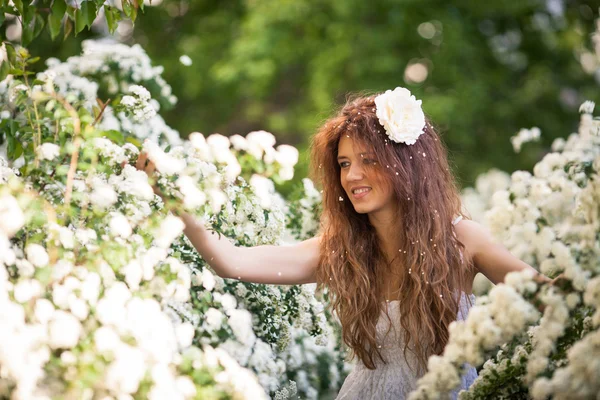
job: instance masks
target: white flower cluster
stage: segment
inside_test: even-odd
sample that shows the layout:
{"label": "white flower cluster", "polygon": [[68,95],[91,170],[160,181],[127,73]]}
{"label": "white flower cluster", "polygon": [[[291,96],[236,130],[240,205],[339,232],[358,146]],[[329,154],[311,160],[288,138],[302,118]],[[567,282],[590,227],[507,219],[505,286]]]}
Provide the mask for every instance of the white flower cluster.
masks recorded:
{"label": "white flower cluster", "polygon": [[[167,154],[155,144],[147,142],[144,146],[150,157],[155,163],[158,173],[167,176],[179,175],[172,179],[182,195],[188,192],[193,199],[207,199],[219,200],[216,207],[209,207],[219,218],[219,231],[234,239],[237,244],[248,246],[278,243],[284,230],[285,220],[282,210],[285,205],[284,200],[275,191],[270,180],[266,184],[270,194],[278,200],[266,205],[256,183],[249,188],[240,176],[235,182],[225,181],[214,166],[203,160],[216,160],[223,164],[238,162],[229,148],[229,139],[219,135],[212,135],[205,139],[201,134],[190,134],[190,146],[174,147]],[[197,320],[201,343],[224,349],[243,366],[250,368],[257,374],[259,381],[266,391],[273,392],[283,384],[286,368],[283,358],[262,337],[272,338],[273,333],[269,330],[276,326],[277,349],[299,346],[291,341],[291,330],[295,329],[281,313],[288,306],[282,301],[287,288],[265,287],[266,293],[248,295],[249,291],[243,284],[237,282],[235,292],[239,300],[224,290],[231,284],[217,277],[207,267],[196,272],[195,284],[212,293],[212,302],[205,313]],[[303,287],[296,299],[298,311],[297,322],[302,332],[321,332],[311,340],[321,345],[334,342],[324,316],[322,304],[315,299],[314,288]],[[183,306],[171,303],[186,320],[195,320]],[[248,310],[263,314],[267,320],[257,322]],[[185,191],[181,184],[183,178],[189,178],[190,189]],[[314,387],[301,388],[301,393],[318,393]],[[233,334],[229,339],[223,340],[223,329]],[[266,182],[267,178],[254,174],[252,179]],[[203,182],[203,190],[199,191],[197,184]],[[330,358],[342,357],[335,352]],[[218,186],[224,184],[225,188],[221,192]],[[184,197],[184,204],[189,201]],[[312,362],[319,362],[315,357]]]}
{"label": "white flower cluster", "polygon": [[286,181],[293,178],[294,168],[298,161],[299,154],[297,149],[288,145],[279,145],[275,148],[276,139],[274,135],[265,131],[255,131],[248,133],[245,137],[240,135],[234,135],[229,138],[219,134],[213,134],[205,138],[202,134],[195,132],[190,135],[189,140],[204,161],[210,162],[225,167],[225,174],[231,181],[242,174],[247,180],[253,175],[243,172],[239,159],[246,161],[253,170],[261,170],[262,177]]}
{"label": "white flower cluster", "polygon": [[[253,196],[249,196],[242,186],[229,186],[226,190],[227,198],[236,200],[226,203],[222,214],[223,220],[223,229],[233,231],[236,237],[244,238],[245,244],[253,246],[263,244],[273,244],[278,243],[285,226],[285,217],[283,213],[283,207],[280,203],[274,204],[269,204],[269,208],[262,208],[263,201],[259,195]],[[273,193],[274,198],[281,199],[278,194]],[[269,210],[268,219],[265,215],[265,210]]]}
{"label": "white flower cluster", "polygon": [[[304,181],[302,220],[289,221],[287,201],[275,190],[275,184],[291,179],[299,156],[295,147],[275,144],[275,136],[263,130],[236,137],[190,135],[190,141],[180,146],[158,115],[140,124],[107,105],[99,125],[90,131],[91,118],[80,119],[87,133],[82,138],[76,172],[68,178],[73,193],[65,205],[65,174],[71,162],[52,141],[56,131],[54,114],[62,105],[51,98],[39,96],[42,143],[32,152],[27,146],[19,164],[30,163],[22,178],[2,160],[0,191],[0,333],[0,372],[6,384],[0,386],[0,397],[31,398],[36,396],[84,398],[90,391],[102,398],[126,398],[144,395],[151,399],[208,397],[265,398],[265,392],[293,393],[289,378],[297,375],[302,385],[297,394],[311,399],[320,397],[320,371],[329,369],[331,391],[341,383],[341,358],[321,303],[316,299],[313,287],[254,285],[216,277],[182,234],[183,222],[168,211],[181,206],[241,246],[280,243],[286,224],[309,233],[317,219],[311,214],[321,198],[310,181]],[[49,69],[38,75],[45,85],[18,92],[19,104],[11,105],[13,111],[0,117],[13,119],[24,128],[28,126],[23,104],[40,91],[56,91],[84,115],[91,110],[98,92],[97,79],[114,95],[124,95],[133,84],[134,96],[159,109],[141,85],[160,76],[145,76],[139,65],[144,64],[129,47],[87,43],[84,57],[74,57],[63,63],[51,59]],[[131,165],[139,155],[136,138],[150,138],[142,147],[156,166],[155,181]],[[287,351],[306,355],[299,367],[286,366]],[[59,133],[68,135],[74,123],[67,114],[58,121]],[[12,82],[0,82],[0,102],[7,102]],[[155,184],[165,196],[164,203],[154,192]],[[171,143],[169,152],[162,146]]]}
{"label": "white flower cluster", "polygon": [[[98,125],[100,129],[127,132],[140,139],[146,138],[162,143],[180,144],[181,140],[177,131],[166,125],[161,116],[156,113],[160,108],[159,102],[163,104],[174,105],[177,100],[170,87],[161,76],[163,68],[159,66],[154,66],[142,47],[138,45],[130,46],[123,44],[100,40],[87,40],[82,42],[83,55],[70,57],[64,62],[51,58],[47,60],[48,69],[38,74],[38,78],[47,81],[50,76],[53,88],[69,101],[80,100],[89,111],[96,103],[100,81],[110,96],[125,95],[125,105],[134,106],[134,112],[139,118],[132,120],[123,112],[115,114],[114,109],[109,105],[105,108],[102,119]],[[145,101],[140,101],[138,96],[129,96],[130,87],[144,85],[159,88],[158,101],[149,98]],[[4,92],[0,85],[0,93]],[[139,93],[145,95],[144,90]]]}
{"label": "white flower cluster", "polygon": [[580,105],[579,111],[580,113],[593,114],[594,109],[595,107],[595,103],[592,101],[586,101]]}
{"label": "white flower cluster", "polygon": [[527,361],[529,354],[525,345],[517,345],[512,352],[508,352],[508,347],[505,343],[494,357],[489,359],[484,363],[475,380],[470,387],[468,391],[460,391],[459,396],[460,400],[469,400],[487,398],[494,396],[500,398],[510,398],[514,393],[514,388],[504,383],[501,379],[510,368],[512,374],[524,371],[523,363]]}
{"label": "white flower cluster", "polygon": [[[487,172],[481,174],[476,178],[475,187],[467,187],[461,193],[461,201],[463,206],[464,212],[474,220],[480,223],[484,223],[485,219],[485,214],[492,206],[493,195],[499,191],[508,189],[512,180],[508,173],[493,168]],[[483,274],[479,273],[475,277],[472,290],[474,294],[478,296],[487,293],[493,284]]]}
{"label": "white flower cluster", "polygon": [[136,122],[140,122],[148,120],[155,116],[157,111],[150,102],[151,96],[148,90],[142,86],[138,85],[131,85],[128,92],[134,95],[126,95],[122,97],[120,104],[133,114],[133,118]]}
{"label": "white flower cluster", "polygon": [[[295,383],[298,391],[304,394],[304,398],[314,400],[319,399],[319,392],[316,387],[324,378],[328,380],[330,389],[334,391],[340,386],[344,377],[335,362],[343,357],[335,347],[336,344],[334,340],[328,340],[326,345],[319,343],[317,339],[311,336],[307,335],[305,330],[293,327],[291,333],[291,341],[297,345],[292,345],[287,348],[283,354],[287,369],[288,375],[294,376]],[[314,366],[319,363],[319,358],[326,360],[324,365],[328,366],[327,371],[327,376],[323,376]],[[329,336],[332,336],[331,329],[328,325],[327,330]]]}
{"label": "white flower cluster", "polygon": [[491,208],[493,195],[499,191],[508,189],[511,183],[511,178],[509,174],[503,171],[494,168],[484,173],[480,174],[476,179],[475,183],[475,187],[467,187],[461,193],[461,201],[464,207],[473,220],[484,224],[485,213]]}
{"label": "white flower cluster", "polygon": [[533,349],[529,356],[527,367],[526,381],[530,384],[534,382],[536,378],[548,368],[550,361],[547,357],[553,352],[555,345],[555,341],[563,335],[569,318],[569,309],[563,296],[560,295],[552,289],[542,294],[541,299],[546,305],[543,316],[538,326],[532,328],[532,341]]}
{"label": "white flower cluster", "polygon": [[596,396],[600,390],[600,375],[596,360],[600,353],[600,331],[596,330],[586,335],[579,341],[574,344],[567,352],[567,366],[555,370],[551,379],[544,377],[537,379],[532,388],[532,397],[537,400],[542,399],[552,398],[564,400],[576,398],[592,398]]}
{"label": "white flower cluster", "polygon": [[[46,243],[28,243],[24,250],[8,241],[19,229],[32,229],[29,225],[39,221],[37,200],[13,182],[12,189],[0,186],[0,255],[0,319],[2,326],[0,349],[0,363],[4,377],[14,383],[16,389],[9,391],[15,399],[27,399],[39,392],[38,382],[53,380],[52,388],[43,389],[46,397],[64,393],[70,382],[79,381],[86,372],[86,365],[92,365],[100,379],[96,384],[90,383],[99,393],[116,397],[133,395],[144,386],[148,389],[148,398],[163,398],[166,392],[170,398],[195,398],[198,384],[189,376],[178,373],[180,352],[192,345],[194,330],[190,324],[173,325],[158,300],[183,302],[189,299],[191,280],[190,269],[173,257],[168,257],[166,248],[181,229],[182,222],[173,216],[165,218],[154,237],[160,247],[145,247],[141,235],[146,227],[137,226],[120,212],[113,211],[109,220],[110,236],[100,242],[96,230],[63,226],[50,222],[46,228],[50,232]],[[217,384],[227,391],[251,390],[253,398],[265,398],[264,392],[250,372],[243,369],[227,356],[219,354],[217,365],[197,365],[199,369],[225,367],[226,374],[219,375]],[[63,368],[66,374],[57,376],[43,369],[50,362]],[[8,270],[18,271],[16,277],[9,277]],[[245,375],[243,382],[238,382],[238,375]],[[87,361],[79,355],[83,350]]]}
{"label": "white flower cluster", "polygon": [[60,147],[55,144],[46,142],[39,146],[36,150],[39,157],[43,160],[47,160],[51,161],[55,158],[60,154]]}
{"label": "white flower cluster", "polygon": [[[535,321],[533,309],[529,319],[512,314],[515,309],[531,308],[531,304],[518,295],[505,305],[504,315],[494,316],[491,325],[478,307],[471,309],[467,322],[454,324],[451,330],[451,339],[444,353],[444,359],[474,362],[476,366],[483,362],[486,352],[514,337],[518,342],[510,352],[496,357],[496,362],[486,363],[479,378],[469,391],[460,396],[466,399],[485,398],[491,394],[510,393],[513,388],[502,381],[505,377],[518,375],[529,387],[531,396],[535,399],[555,398],[560,399],[589,397],[598,392],[598,373],[589,363],[598,356],[598,328],[600,324],[600,284],[598,279],[600,254],[597,234],[600,230],[600,127],[600,121],[592,116],[593,104],[583,103],[578,132],[570,135],[567,140],[557,139],[552,146],[553,151],[545,156],[533,169],[533,174],[519,170],[512,174],[509,185],[503,188],[494,177],[479,192],[473,191],[473,199],[491,207],[484,215],[485,223],[499,241],[515,255],[549,275],[560,273],[570,282],[570,291],[565,292],[555,287],[544,287],[535,293],[535,299],[544,306],[543,318],[524,335],[526,326]],[[432,373],[421,385],[414,398],[423,398],[426,393],[437,393],[449,390],[435,383],[436,375]],[[531,282],[515,280],[515,276],[508,274],[506,283],[520,292],[532,293]],[[489,330],[466,331],[470,318],[479,319],[479,325],[489,325]],[[488,309],[496,302],[479,298]],[[559,342],[571,341],[572,347],[556,346]],[[490,290],[489,300],[504,284]],[[480,332],[485,332],[485,341],[479,342]],[[587,318],[587,307],[591,307],[593,315]],[[582,331],[578,325],[590,326]],[[505,320],[506,316],[512,319],[512,323]],[[501,329],[490,329],[495,325]]]}
{"label": "white flower cluster", "polygon": [[520,295],[536,289],[531,271],[527,270],[520,272],[513,272],[507,275],[506,284],[500,284],[493,288],[487,296],[479,297],[475,306],[471,308],[466,321],[456,321],[450,324],[450,337],[442,356],[431,356],[428,365],[428,372],[419,380],[417,389],[408,398],[412,400],[438,398],[442,393],[446,393],[455,388],[460,382],[461,367],[465,362],[475,366],[483,363],[485,353],[510,340],[515,336],[524,331],[539,319],[539,312]]}
{"label": "white flower cluster", "polygon": [[14,168],[10,168],[4,156],[0,153],[0,183],[5,183],[13,176],[18,175],[18,170]]}
{"label": "white flower cluster", "polygon": [[[116,68],[116,73],[112,79],[112,84],[108,85],[109,94],[115,94],[126,91],[128,85],[125,80],[130,79],[135,83],[140,83],[152,81],[159,87],[161,96],[167,99],[171,104],[175,104],[177,100],[172,93],[172,89],[164,80],[161,75],[164,70],[162,66],[152,66],[152,62],[142,47],[138,44],[131,46],[111,40],[87,40],[82,42],[83,51],[81,56],[70,57],[67,61],[72,70],[83,76],[91,76],[104,74],[112,68]],[[119,87],[120,83],[126,87]]]}
{"label": "white flower cluster", "polygon": [[522,129],[514,136],[510,138],[513,148],[516,153],[519,153],[523,144],[529,142],[535,141],[539,141],[541,135],[541,131],[538,127],[534,127],[530,129]]}
{"label": "white flower cluster", "polygon": [[319,227],[320,209],[322,202],[322,198],[321,194],[315,187],[313,181],[305,177],[302,181],[302,188],[291,196],[290,202],[286,203],[285,213],[288,217],[286,235],[283,240],[285,243],[292,243],[298,240],[305,240],[317,235]]}
{"label": "white flower cluster", "polygon": [[[565,365],[557,368],[551,378],[542,377],[537,379],[532,386],[532,395],[534,399],[545,399],[551,396],[557,399],[586,398],[595,396],[600,390],[600,373],[595,362],[600,354],[600,313],[600,275],[589,280],[583,295],[585,305],[593,307],[595,311],[593,316],[588,321],[584,320],[584,324],[589,323],[588,330],[581,333],[583,337],[567,350]],[[580,303],[579,294],[573,293],[566,297],[566,306],[571,309]]]}
{"label": "white flower cluster", "polygon": [[579,134],[572,134],[566,142],[555,141],[554,147],[561,149],[547,155],[535,166],[533,175],[520,170],[512,174],[510,188],[498,191],[492,196],[492,208],[486,213],[485,222],[495,236],[515,255],[531,265],[539,265],[541,272],[547,274],[564,269],[569,278],[574,280],[574,284],[581,289],[586,276],[577,266],[568,249],[594,231],[594,220],[586,221],[592,215],[586,215],[586,210],[593,210],[592,204],[596,201],[594,180],[590,180],[586,174],[586,165],[592,165],[599,154],[600,137],[594,134],[600,123],[587,114],[582,114]]}
{"label": "white flower cluster", "polygon": [[212,367],[222,366],[225,369],[215,378],[220,382],[226,382],[232,384],[237,395],[247,399],[255,399],[259,400],[268,399],[262,387],[257,384],[255,376],[247,369],[241,368],[229,354],[221,349],[213,349],[209,346],[205,346],[205,359],[207,364]]}

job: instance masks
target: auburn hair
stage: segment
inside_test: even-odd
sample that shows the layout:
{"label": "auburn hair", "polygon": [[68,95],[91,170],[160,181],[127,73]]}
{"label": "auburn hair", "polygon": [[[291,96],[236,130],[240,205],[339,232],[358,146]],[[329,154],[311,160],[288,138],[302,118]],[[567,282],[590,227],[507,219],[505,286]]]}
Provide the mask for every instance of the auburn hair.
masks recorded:
{"label": "auburn hair", "polygon": [[[379,316],[386,306],[385,282],[389,283],[391,274],[397,275],[401,323],[404,334],[404,356],[410,350],[416,357],[418,365],[411,366],[424,373],[429,355],[441,354],[448,340],[450,323],[456,320],[462,287],[472,271],[468,256],[463,245],[456,237],[452,220],[461,213],[461,203],[457,184],[449,166],[446,149],[432,125],[427,121],[423,133],[413,145],[391,142],[376,115],[373,95],[349,98],[341,109],[321,126],[311,140],[311,176],[322,190],[323,202],[320,231],[320,258],[316,276],[319,290],[327,288],[330,306],[341,322],[343,341],[368,369],[375,369],[375,355],[385,362],[376,342],[376,327]],[[388,262],[374,228],[369,221],[368,214],[357,214],[341,184],[341,169],[337,159],[339,141],[343,134],[357,141],[374,154],[376,163],[364,166],[370,178],[392,185],[397,203],[398,216],[395,229],[398,252],[393,260]]]}

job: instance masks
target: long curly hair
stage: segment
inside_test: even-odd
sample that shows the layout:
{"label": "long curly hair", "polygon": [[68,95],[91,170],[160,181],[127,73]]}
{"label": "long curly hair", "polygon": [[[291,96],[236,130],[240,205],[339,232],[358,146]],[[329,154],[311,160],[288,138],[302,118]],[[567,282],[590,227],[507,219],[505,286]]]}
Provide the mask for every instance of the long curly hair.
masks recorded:
{"label": "long curly hair", "polygon": [[[456,320],[460,298],[460,293],[472,271],[472,265],[463,245],[456,236],[452,222],[455,217],[461,214],[461,203],[456,182],[448,164],[446,148],[431,124],[427,121],[424,132],[413,145],[400,144],[389,140],[375,113],[374,95],[350,98],[337,114],[322,125],[311,140],[311,176],[322,189],[323,203],[320,231],[321,238],[319,267],[316,274],[319,291],[327,287],[331,307],[341,321],[343,341],[368,369],[375,369],[375,355],[386,363],[376,343],[376,327],[379,316],[386,306],[385,289],[393,274],[400,283],[397,288],[399,295],[400,321],[404,334],[404,356],[409,351],[413,353],[418,365],[410,365],[424,373],[429,355],[441,354],[448,340],[450,323]],[[337,161],[338,145],[342,135],[347,135],[375,154],[376,163],[364,166],[369,177],[391,185],[397,202],[398,217],[394,228],[398,251],[392,261],[387,260],[380,242],[367,214],[356,213],[341,184],[341,169]]]}

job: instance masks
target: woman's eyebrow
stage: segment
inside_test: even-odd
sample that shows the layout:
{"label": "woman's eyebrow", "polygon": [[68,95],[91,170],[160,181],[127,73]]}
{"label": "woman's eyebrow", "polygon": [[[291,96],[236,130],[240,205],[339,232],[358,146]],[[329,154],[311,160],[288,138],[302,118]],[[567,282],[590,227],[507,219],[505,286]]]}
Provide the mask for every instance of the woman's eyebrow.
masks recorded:
{"label": "woman's eyebrow", "polygon": [[[370,152],[365,152],[358,154],[362,156],[369,155],[374,155],[374,153]],[[348,157],[343,155],[341,155],[337,157],[337,160],[344,159],[348,159]]]}

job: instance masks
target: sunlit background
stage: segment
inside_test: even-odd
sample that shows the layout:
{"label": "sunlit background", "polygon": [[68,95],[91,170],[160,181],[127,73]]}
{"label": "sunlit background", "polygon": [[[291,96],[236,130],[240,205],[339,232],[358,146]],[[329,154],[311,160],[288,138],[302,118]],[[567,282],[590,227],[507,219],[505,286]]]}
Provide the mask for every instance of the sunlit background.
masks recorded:
{"label": "sunlit background", "polygon": [[[186,137],[192,132],[238,134],[263,129],[275,134],[279,142],[295,145],[302,151],[296,177],[306,176],[308,140],[320,123],[340,106],[349,92],[374,92],[405,85],[423,100],[424,110],[443,134],[462,186],[473,185],[475,177],[493,167],[509,172],[519,169],[528,169],[548,151],[553,139],[577,128],[577,109],[584,99],[599,101],[600,63],[594,51],[593,35],[600,1],[492,1],[468,0],[453,2],[428,0],[420,1],[374,0],[370,1],[290,0],[153,0],[133,26],[130,21],[122,21],[113,37],[125,43],[142,45],[156,65],[164,66],[164,76],[178,99],[176,106],[161,112],[167,123]],[[63,59],[81,52],[81,40],[109,36],[104,19],[99,15],[91,32],[83,31],[75,39],[51,41],[47,30],[29,46],[33,55]],[[510,140],[520,129],[538,127],[542,133],[539,141],[527,144],[529,152],[515,153]],[[19,39],[20,24],[7,25],[6,35],[9,40]]]}

